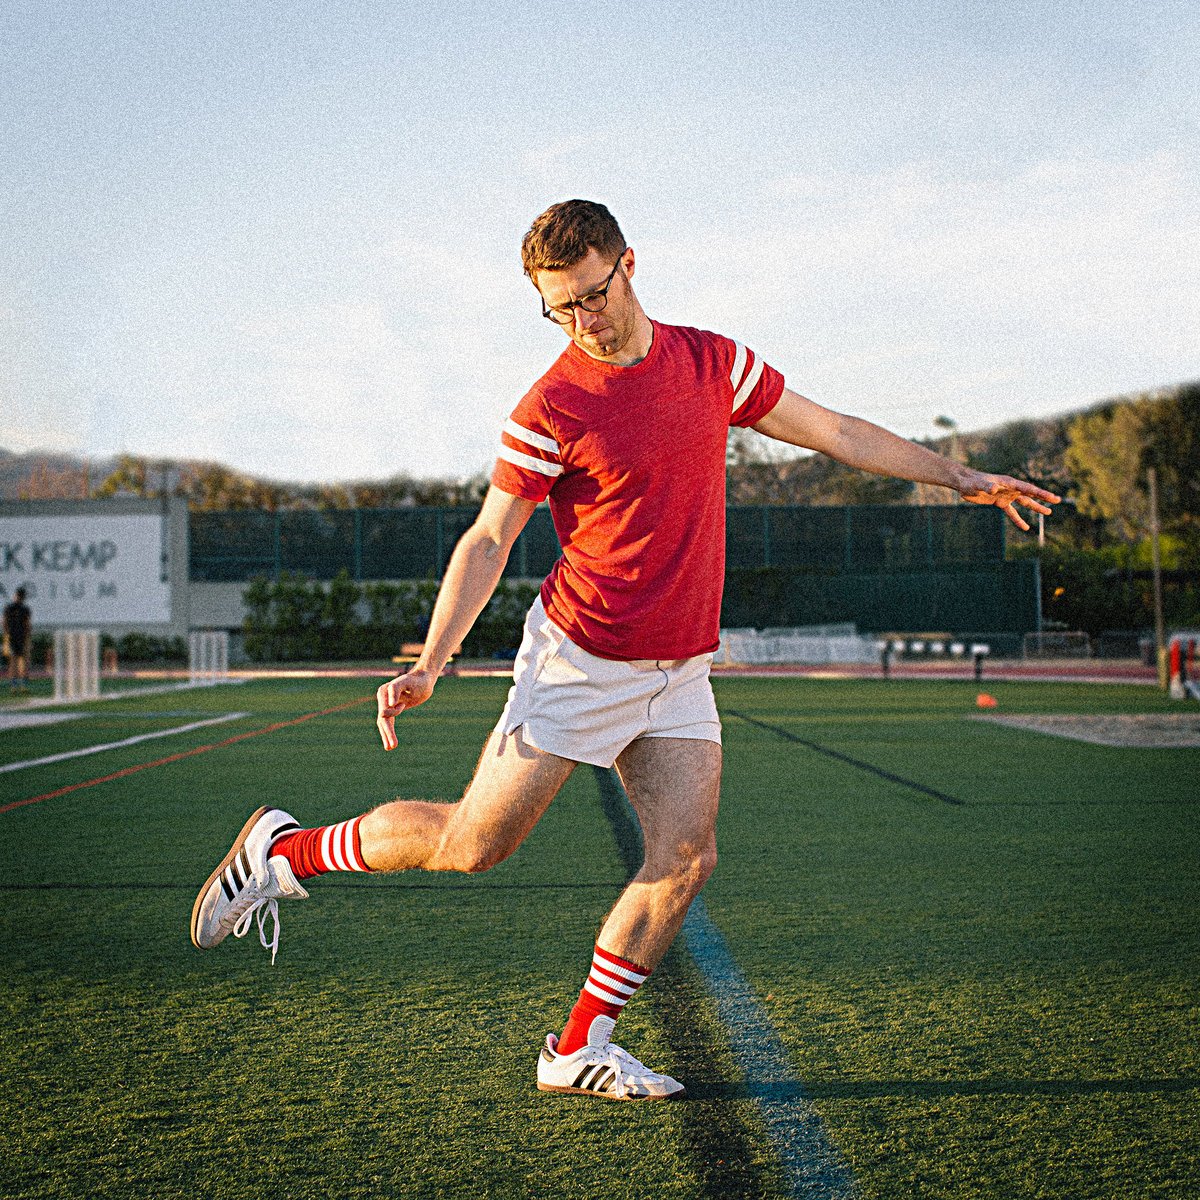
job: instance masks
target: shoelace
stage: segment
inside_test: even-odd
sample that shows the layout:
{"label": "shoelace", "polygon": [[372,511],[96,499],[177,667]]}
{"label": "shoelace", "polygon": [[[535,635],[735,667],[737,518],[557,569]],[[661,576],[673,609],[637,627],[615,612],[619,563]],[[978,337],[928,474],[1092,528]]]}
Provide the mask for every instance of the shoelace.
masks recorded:
{"label": "shoelace", "polygon": [[[238,901],[230,915],[236,915],[237,919],[231,931],[236,938],[243,938],[250,930],[252,919],[257,918],[258,931],[262,947],[272,952],[272,967],[275,963],[279,940],[280,929],[277,898],[264,898],[255,886],[248,886]],[[272,934],[269,940],[266,934],[265,926],[268,919],[272,920]],[[238,912],[244,903],[246,908]]]}
{"label": "shoelace", "polygon": [[622,1099],[630,1089],[626,1087],[625,1078],[625,1072],[631,1073],[638,1071],[643,1073],[647,1070],[644,1065],[622,1048],[610,1042],[607,1046],[607,1052],[602,1061],[604,1065],[613,1069],[614,1075],[614,1093],[618,1099]]}

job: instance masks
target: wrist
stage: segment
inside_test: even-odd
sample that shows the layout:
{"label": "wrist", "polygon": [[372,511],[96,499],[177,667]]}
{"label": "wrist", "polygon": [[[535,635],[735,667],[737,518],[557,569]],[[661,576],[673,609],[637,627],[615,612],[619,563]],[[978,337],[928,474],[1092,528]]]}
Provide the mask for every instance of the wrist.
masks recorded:
{"label": "wrist", "polygon": [[961,463],[951,462],[951,479],[949,485],[952,489],[960,493],[964,493],[974,489],[978,473]]}

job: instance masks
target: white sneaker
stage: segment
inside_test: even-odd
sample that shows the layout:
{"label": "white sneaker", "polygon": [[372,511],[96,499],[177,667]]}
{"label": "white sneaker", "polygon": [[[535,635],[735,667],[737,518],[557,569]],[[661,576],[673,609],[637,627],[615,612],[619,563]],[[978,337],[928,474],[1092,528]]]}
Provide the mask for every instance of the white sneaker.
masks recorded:
{"label": "white sneaker", "polygon": [[598,1045],[588,1044],[567,1055],[557,1054],[558,1037],[550,1034],[540,1052],[537,1068],[537,1088],[543,1091],[580,1094],[616,1100],[683,1099],[686,1094],[683,1085],[671,1077],[651,1071],[621,1047],[609,1042]]}
{"label": "white sneaker", "polygon": [[[278,898],[305,899],[309,894],[296,879],[289,862],[281,856],[268,857],[271,844],[282,834],[300,829],[299,823],[287,813],[271,807],[261,807],[249,818],[226,856],[212,873],[194,903],[191,920],[191,941],[200,949],[210,949],[219,944],[231,933],[240,939],[250,931],[252,918],[256,917],[261,945],[271,951],[274,965],[279,939]],[[269,917],[273,922],[272,936],[268,939],[265,924]]]}

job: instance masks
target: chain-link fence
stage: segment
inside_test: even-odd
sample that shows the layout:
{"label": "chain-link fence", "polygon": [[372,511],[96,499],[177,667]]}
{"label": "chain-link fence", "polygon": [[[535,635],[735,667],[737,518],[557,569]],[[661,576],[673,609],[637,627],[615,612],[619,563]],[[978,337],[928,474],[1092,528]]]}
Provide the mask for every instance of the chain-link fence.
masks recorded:
{"label": "chain-link fence", "polygon": [[[456,542],[476,518],[477,510],[469,507],[416,508],[278,512],[236,511],[191,513],[190,521],[190,578],[198,582],[236,582],[294,574],[317,580],[331,580],[344,570],[355,580],[411,580],[441,577]],[[560,552],[548,509],[539,507],[520,536],[504,572],[507,577],[538,578],[548,573]]]}
{"label": "chain-link fence", "polygon": [[[1005,519],[997,508],[956,505],[920,507],[892,506],[818,507],[792,506],[731,506],[727,511],[727,575],[722,624],[727,627],[792,626],[849,620],[865,631],[908,630],[1021,634],[1040,627],[1037,560],[1005,562]],[[475,508],[415,508],[282,512],[200,512],[191,515],[191,579],[202,582],[232,582],[293,577],[329,582],[344,570],[352,581],[437,580],[456,543],[477,515]],[[504,573],[510,579],[540,579],[549,572],[561,551],[547,507],[539,507],[516,543]]]}
{"label": "chain-link fence", "polygon": [[[285,572],[328,581],[345,569],[355,581],[439,578],[457,541],[476,517],[475,508],[414,508],[278,512],[240,511],[192,513],[190,520],[191,579],[204,582],[248,581],[257,577],[278,578]],[[955,504],[951,506],[740,506],[727,509],[727,569],[736,570],[776,567],[824,573],[860,573],[916,571],[999,563],[1004,559],[1005,521],[999,509]],[[516,544],[505,571],[507,577],[542,578],[549,572],[561,551],[547,507],[538,507]]]}
{"label": "chain-link fence", "polygon": [[1005,652],[1019,650],[1020,635],[1040,626],[1039,565],[1036,559],[917,570],[818,574],[789,568],[760,568],[727,572],[720,624],[727,628],[759,628],[851,622],[862,632],[908,631],[966,636],[969,632],[994,643],[998,634],[1009,635]]}

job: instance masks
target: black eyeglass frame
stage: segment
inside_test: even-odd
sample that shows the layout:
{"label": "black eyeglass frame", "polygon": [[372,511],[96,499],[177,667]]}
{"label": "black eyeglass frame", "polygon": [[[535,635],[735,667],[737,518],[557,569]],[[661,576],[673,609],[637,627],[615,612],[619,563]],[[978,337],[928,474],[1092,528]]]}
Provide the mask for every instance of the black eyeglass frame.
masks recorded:
{"label": "black eyeglass frame", "polygon": [[[607,295],[628,246],[625,246],[618,256],[613,268],[602,287],[579,299],[552,308],[547,306],[543,297],[539,296],[541,300],[543,317],[560,326],[572,324],[575,320],[575,309],[581,309],[586,312],[597,313],[603,311],[607,305]],[[593,301],[601,301],[597,306],[592,307]],[[566,318],[559,320],[559,315]]]}

